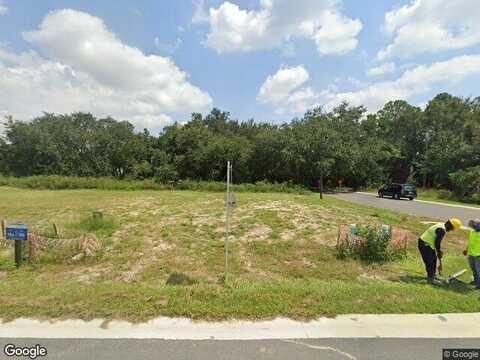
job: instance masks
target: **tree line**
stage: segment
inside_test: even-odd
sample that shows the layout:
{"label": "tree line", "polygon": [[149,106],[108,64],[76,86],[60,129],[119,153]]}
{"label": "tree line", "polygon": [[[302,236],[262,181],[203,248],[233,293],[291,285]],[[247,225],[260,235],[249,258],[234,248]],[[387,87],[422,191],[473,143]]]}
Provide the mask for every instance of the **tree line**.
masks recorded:
{"label": "tree line", "polygon": [[470,196],[480,191],[480,98],[464,99],[443,92],[435,97],[422,109],[403,101],[391,101],[375,113],[368,114],[365,107],[343,103],[329,111],[321,107],[307,111],[304,116],[279,125],[251,120],[240,122],[231,118],[229,112],[213,109],[207,116],[194,112],[187,123],[166,126],[158,136],[151,135],[147,130],[137,133],[131,123],[110,118],[97,119],[88,113],[75,113],[68,115],[45,114],[28,122],[6,119],[4,133],[0,137],[0,173],[12,176],[53,175],[147,179],[152,178],[159,182],[170,182],[184,179],[214,181],[224,181],[227,159],[234,162],[234,181],[238,183],[273,182],[286,182],[315,187],[321,176],[327,186],[334,187],[340,178],[345,185],[352,187],[370,186],[390,181],[415,183],[420,186],[452,188],[461,196]]}

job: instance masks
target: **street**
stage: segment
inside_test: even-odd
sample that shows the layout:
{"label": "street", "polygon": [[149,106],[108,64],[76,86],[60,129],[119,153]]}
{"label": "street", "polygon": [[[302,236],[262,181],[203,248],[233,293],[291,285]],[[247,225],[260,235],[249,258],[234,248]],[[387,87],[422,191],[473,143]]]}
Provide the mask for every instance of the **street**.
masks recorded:
{"label": "street", "polygon": [[169,340],[141,339],[108,340],[98,339],[91,340],[85,339],[24,339],[20,340],[10,339],[1,339],[2,354],[0,359],[9,359],[3,353],[3,349],[6,344],[11,343],[17,346],[33,346],[39,344],[45,347],[48,351],[46,359],[69,359],[73,360],[96,359],[102,360],[133,359],[149,359],[182,360],[186,359],[207,360],[221,359],[226,360],[267,359],[277,360],[298,359],[308,360],[312,359],[333,360],[442,360],[442,349],[449,348],[480,348],[480,339],[310,339],[288,340],[253,340],[243,341],[233,340],[229,341],[211,340]]}
{"label": "street", "polygon": [[436,203],[424,202],[416,200],[411,201],[407,199],[398,200],[394,200],[390,198],[379,198],[376,194],[358,193],[343,193],[341,194],[329,195],[337,198],[367,206],[385,209],[416,216],[423,217],[445,221],[449,218],[454,217],[459,218],[465,227],[470,219],[480,218],[480,208],[476,209],[467,205],[464,207],[457,205],[452,205]]}

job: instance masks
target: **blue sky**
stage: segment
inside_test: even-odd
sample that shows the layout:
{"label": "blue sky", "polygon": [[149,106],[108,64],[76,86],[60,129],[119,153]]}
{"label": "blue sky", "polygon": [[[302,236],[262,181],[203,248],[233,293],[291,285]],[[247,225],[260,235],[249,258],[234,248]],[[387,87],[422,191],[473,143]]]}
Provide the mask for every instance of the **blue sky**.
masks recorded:
{"label": "blue sky", "polygon": [[226,2],[218,0],[106,1],[0,0],[0,109],[0,114],[9,114],[26,121],[44,111],[55,112],[90,111],[96,115],[131,120],[138,128],[147,127],[156,131],[173,120],[186,121],[192,111],[207,112],[213,106],[232,112],[232,117],[242,120],[253,119],[280,123],[301,115],[308,108],[316,105],[333,106],[343,100],[365,105],[371,112],[376,110],[386,101],[401,97],[416,105],[422,105],[439,92],[447,91],[459,96],[478,96],[476,86],[480,73],[480,12],[475,0],[416,0],[412,1],[344,0],[247,0]]}

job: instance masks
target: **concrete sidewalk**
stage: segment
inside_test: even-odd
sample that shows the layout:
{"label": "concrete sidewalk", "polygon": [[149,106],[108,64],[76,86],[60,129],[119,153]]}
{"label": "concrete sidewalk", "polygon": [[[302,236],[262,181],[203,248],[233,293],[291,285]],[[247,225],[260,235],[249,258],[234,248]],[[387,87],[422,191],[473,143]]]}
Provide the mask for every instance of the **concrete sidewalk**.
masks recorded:
{"label": "concrete sidewalk", "polygon": [[106,322],[100,319],[86,322],[81,320],[51,321],[43,321],[27,319],[20,319],[0,324],[0,338],[111,339],[156,339],[179,340],[231,340],[335,338],[478,338],[480,334],[480,312],[469,314],[423,314],[401,315],[344,315],[333,318],[322,318],[309,322],[302,322],[285,319],[255,322],[247,321],[217,322],[197,322],[181,318],[158,318],[145,323],[135,324],[123,321]]}

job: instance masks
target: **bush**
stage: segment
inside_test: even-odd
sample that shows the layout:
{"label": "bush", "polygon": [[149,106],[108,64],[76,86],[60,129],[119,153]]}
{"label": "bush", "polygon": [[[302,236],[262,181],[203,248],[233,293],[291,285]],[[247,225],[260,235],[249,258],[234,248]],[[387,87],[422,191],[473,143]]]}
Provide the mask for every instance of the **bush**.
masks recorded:
{"label": "bush", "polygon": [[480,193],[476,193],[478,194],[475,194],[468,198],[467,201],[475,204],[480,204]]}
{"label": "bush", "polygon": [[174,166],[170,164],[165,164],[161,166],[160,166],[155,169],[155,182],[162,184],[166,184],[178,181],[178,174],[176,170],[175,166]]}
{"label": "bush", "polygon": [[401,252],[396,252],[389,249],[389,244],[391,237],[391,233],[386,232],[374,226],[367,225],[365,226],[358,226],[357,231],[357,242],[348,245],[339,249],[339,257],[342,258],[349,258],[348,257],[361,260],[367,262],[382,262],[391,261],[401,256]]}
{"label": "bush", "polygon": [[452,193],[453,192],[451,192],[447,190],[438,190],[438,197],[439,199],[448,200],[452,199],[454,197]]}
{"label": "bush", "polygon": [[455,195],[457,198],[462,199],[480,193],[480,166],[475,166],[477,167],[472,167],[465,170],[458,171],[454,173],[450,173],[449,176],[450,181],[452,184]]}
{"label": "bush", "polygon": [[149,162],[145,161],[141,162],[143,163],[137,163],[133,165],[133,170],[134,178],[137,179],[143,180],[152,177],[153,173],[153,171],[152,167]]}
{"label": "bush", "polygon": [[197,281],[196,280],[191,278],[187,275],[182,273],[178,273],[174,272],[169,277],[166,282],[167,285],[193,285],[197,283]]}
{"label": "bush", "polygon": [[391,259],[390,253],[388,249],[388,245],[390,240],[390,234],[375,227],[371,226],[360,226],[358,229],[358,236],[365,240],[358,248],[358,256],[361,260],[371,262],[382,262],[387,261]]}

